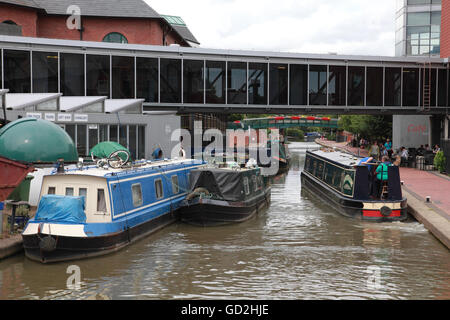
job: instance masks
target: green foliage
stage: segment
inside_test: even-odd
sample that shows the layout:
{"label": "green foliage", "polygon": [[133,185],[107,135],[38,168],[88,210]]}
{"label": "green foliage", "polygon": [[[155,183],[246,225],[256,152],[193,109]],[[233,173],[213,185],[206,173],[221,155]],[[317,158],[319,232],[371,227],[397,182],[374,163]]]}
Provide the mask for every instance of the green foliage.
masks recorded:
{"label": "green foliage", "polygon": [[347,131],[358,135],[366,139],[371,141],[376,140],[383,140],[392,136],[392,116],[380,116],[358,115],[345,115],[340,118],[339,123],[339,127]]}
{"label": "green foliage", "polygon": [[286,131],[286,135],[288,136],[295,137],[297,141],[304,141],[304,137],[305,135],[304,131],[298,128],[288,128]]}
{"label": "green foliage", "polygon": [[446,169],[446,158],[444,154],[445,153],[441,151],[437,153],[434,160],[434,166],[438,169],[440,173],[444,173]]}

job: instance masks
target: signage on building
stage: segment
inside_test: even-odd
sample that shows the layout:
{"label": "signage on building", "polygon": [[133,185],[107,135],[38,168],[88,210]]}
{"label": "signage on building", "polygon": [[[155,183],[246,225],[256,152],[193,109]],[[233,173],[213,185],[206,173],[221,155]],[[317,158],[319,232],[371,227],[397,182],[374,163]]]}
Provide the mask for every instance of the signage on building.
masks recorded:
{"label": "signage on building", "polygon": [[46,113],[45,116],[45,120],[52,122],[55,122],[56,121],[56,117],[54,113]]}
{"label": "signage on building", "polygon": [[74,117],[74,121],[77,122],[88,122],[88,115],[86,114],[75,114]]}
{"label": "signage on building", "polygon": [[29,118],[43,119],[42,118],[42,114],[40,113],[26,113],[26,117]]}
{"label": "signage on building", "polygon": [[58,122],[71,122],[72,120],[72,114],[60,113],[58,115]]}

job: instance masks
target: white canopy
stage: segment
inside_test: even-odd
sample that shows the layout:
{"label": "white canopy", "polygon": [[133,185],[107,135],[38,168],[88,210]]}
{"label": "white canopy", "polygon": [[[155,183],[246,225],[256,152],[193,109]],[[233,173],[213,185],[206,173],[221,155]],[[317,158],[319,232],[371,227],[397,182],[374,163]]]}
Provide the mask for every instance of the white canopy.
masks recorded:
{"label": "white canopy", "polygon": [[30,111],[59,111],[59,100],[62,94],[58,93],[37,93],[33,94],[11,93],[5,93],[5,102],[7,110],[17,110],[30,109]]}
{"label": "white canopy", "polygon": [[144,99],[109,99],[105,101],[105,112],[108,113],[119,113],[142,114],[143,112],[143,105]]}
{"label": "white canopy", "polygon": [[64,96],[60,98],[60,107],[61,111],[66,112],[72,112],[101,113],[105,113],[105,108],[104,101],[108,98],[103,96],[92,96],[84,97],[86,96],[68,97]]}

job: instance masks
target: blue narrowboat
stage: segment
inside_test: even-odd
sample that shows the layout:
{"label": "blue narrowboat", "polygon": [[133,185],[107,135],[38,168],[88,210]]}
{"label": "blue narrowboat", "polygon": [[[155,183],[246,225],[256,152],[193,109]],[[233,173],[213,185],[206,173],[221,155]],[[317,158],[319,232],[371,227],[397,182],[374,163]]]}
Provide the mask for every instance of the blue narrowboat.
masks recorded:
{"label": "blue narrowboat", "polygon": [[206,164],[201,161],[180,159],[151,162],[145,161],[128,168],[90,167],[67,170],[44,177],[42,185],[40,203],[35,217],[29,221],[22,235],[25,253],[28,258],[44,263],[48,263],[79,259],[103,255],[114,252],[176,221],[178,217],[180,205],[187,195],[189,172]]}

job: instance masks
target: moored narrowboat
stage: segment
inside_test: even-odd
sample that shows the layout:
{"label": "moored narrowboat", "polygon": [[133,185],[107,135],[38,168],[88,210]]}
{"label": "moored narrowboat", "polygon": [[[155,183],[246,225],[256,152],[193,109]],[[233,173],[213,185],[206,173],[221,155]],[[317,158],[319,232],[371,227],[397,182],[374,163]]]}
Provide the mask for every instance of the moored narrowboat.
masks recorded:
{"label": "moored narrowboat", "polygon": [[189,193],[183,203],[180,213],[180,217],[181,221],[193,225],[207,227],[224,225],[243,222],[248,220],[254,217],[270,205],[271,197],[271,188],[262,176],[259,168],[241,168],[238,166],[234,168],[230,167],[210,167],[192,170],[190,174],[189,183]]}
{"label": "moored narrowboat", "polygon": [[407,219],[407,199],[402,196],[399,168],[395,166],[388,166],[388,179],[382,186],[381,197],[375,197],[372,188],[374,176],[373,172],[377,164],[370,168],[364,165],[359,165],[362,159],[342,152],[318,150],[319,151],[307,152],[304,170],[301,175],[302,189],[310,191],[334,207],[342,214],[348,217],[375,222],[384,222],[403,221]]}
{"label": "moored narrowboat", "polygon": [[128,168],[93,167],[79,168],[45,176],[42,185],[40,203],[35,217],[29,221],[22,235],[25,253],[28,258],[44,263],[55,262],[85,258],[107,254],[118,250],[176,221],[178,217],[180,204],[186,196],[189,171],[204,165],[203,161],[187,160],[167,160],[152,162],[145,161]]}

